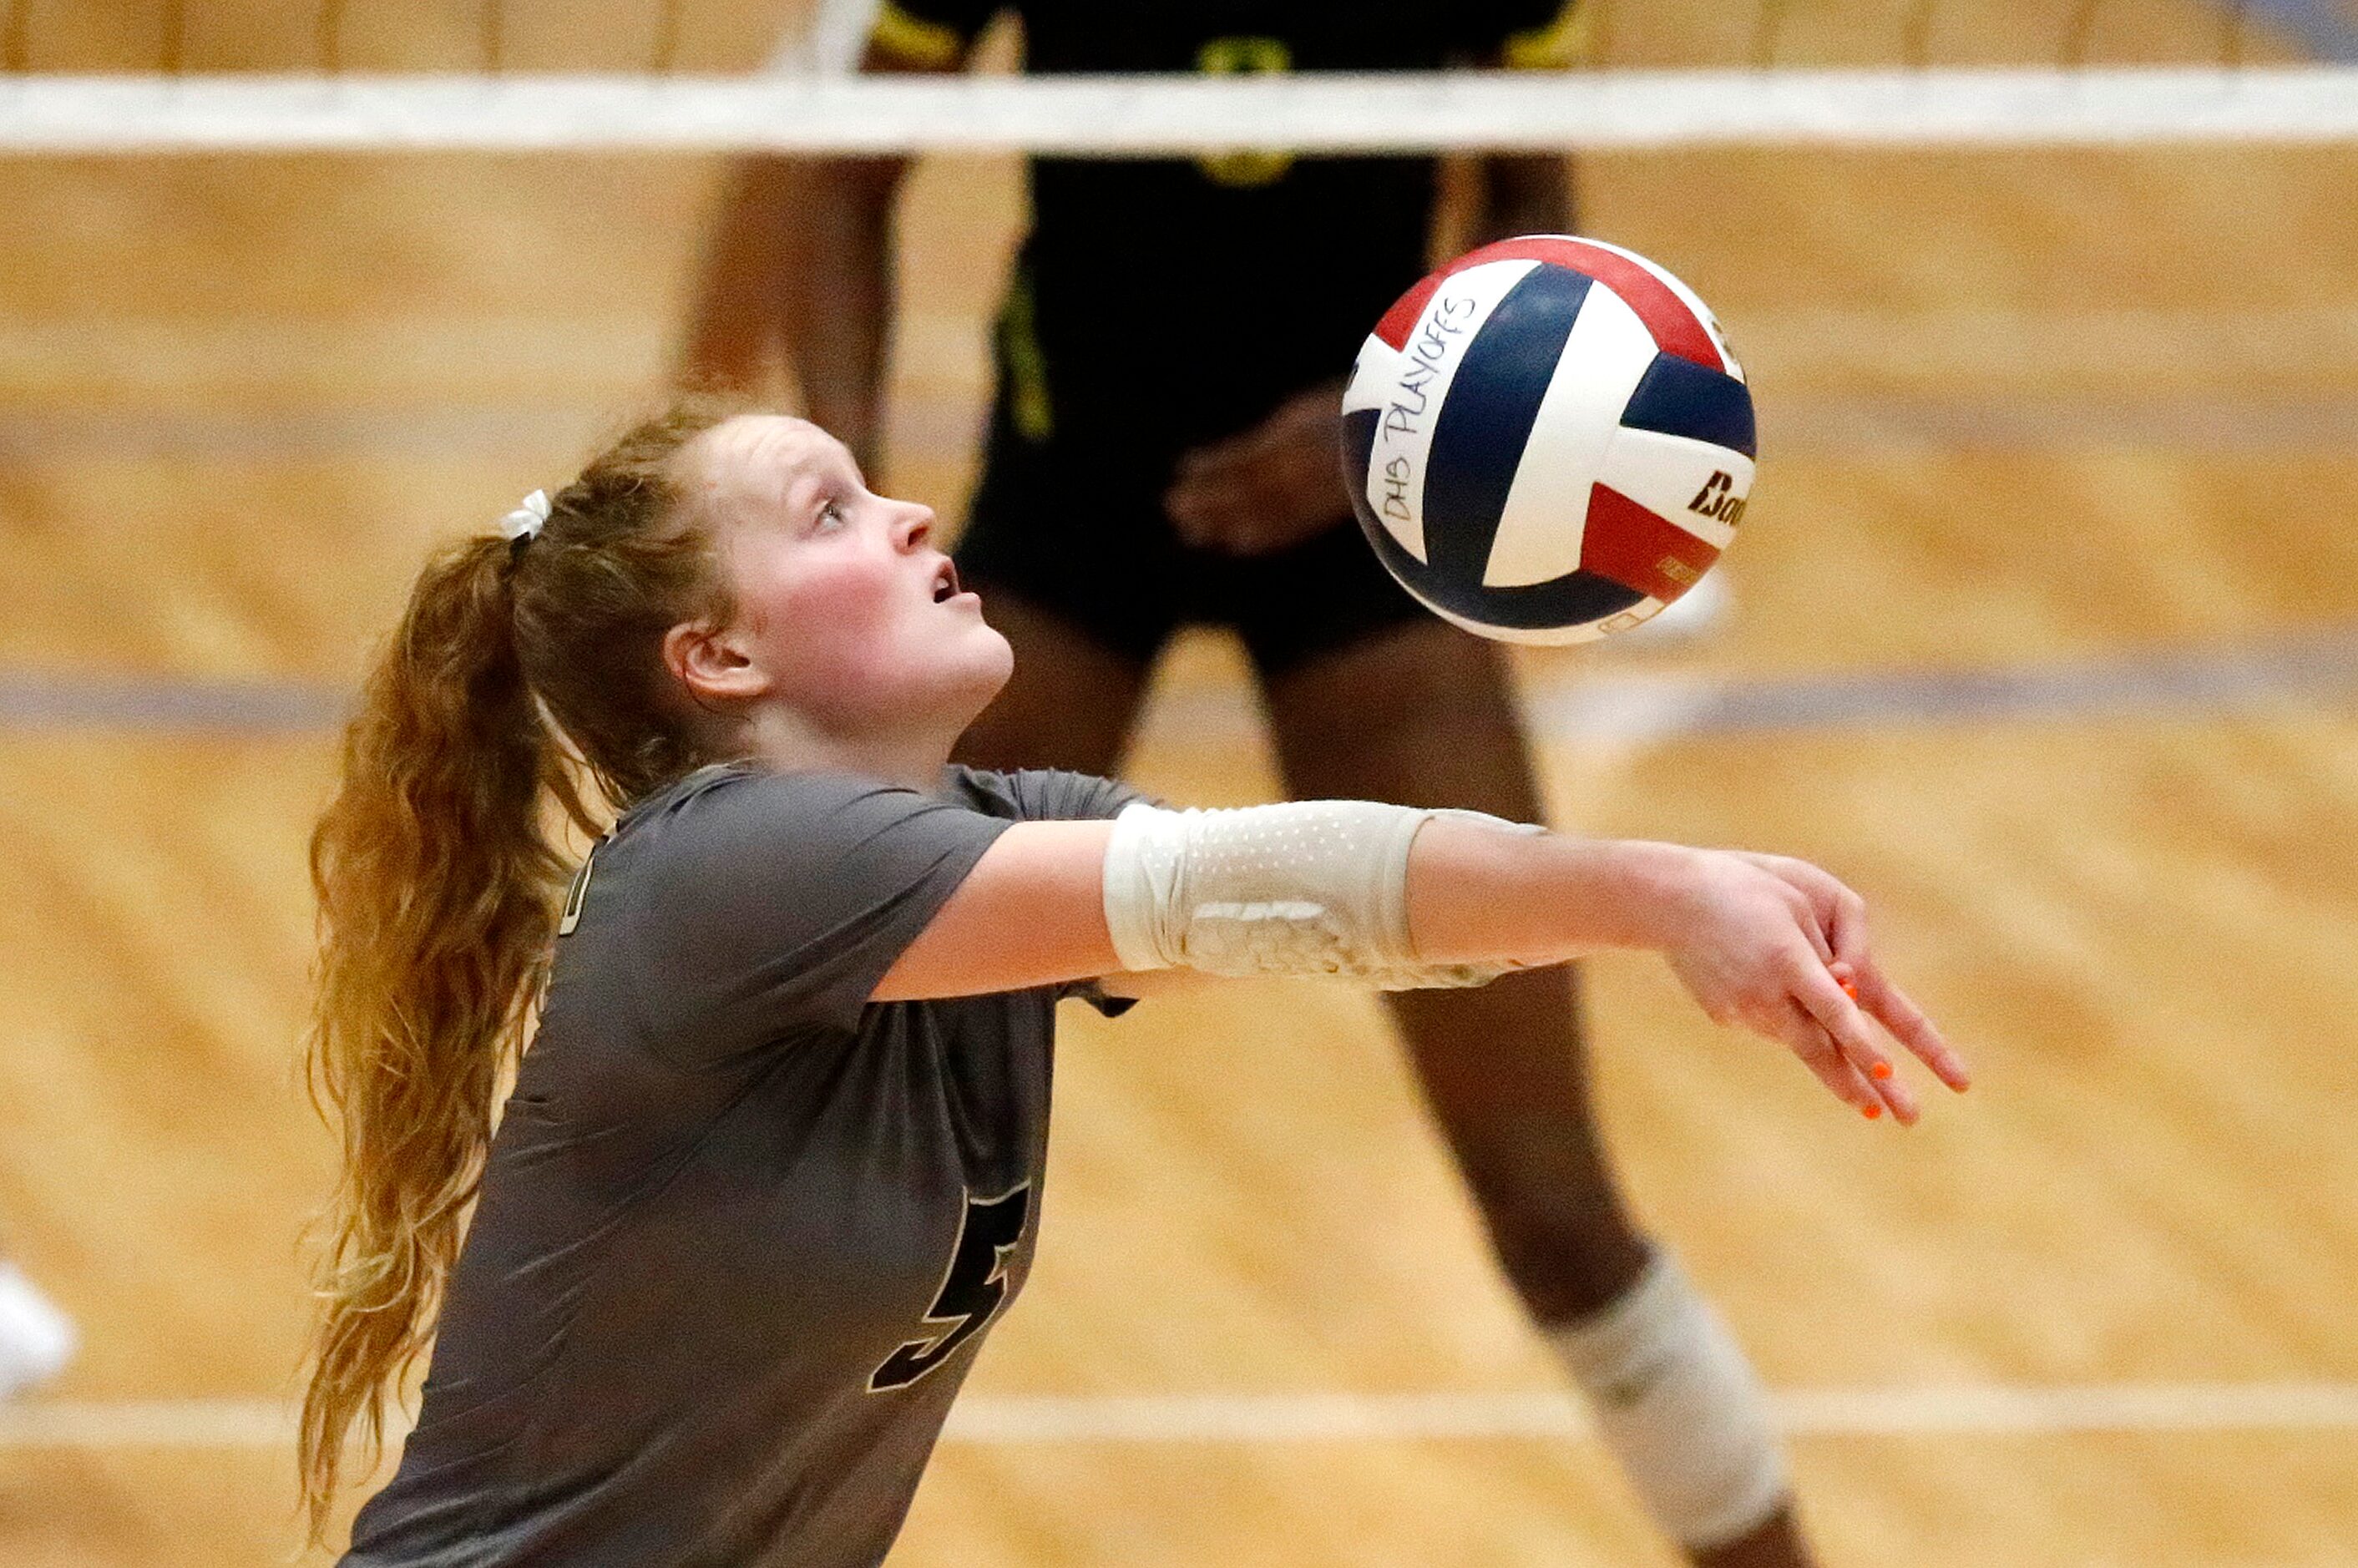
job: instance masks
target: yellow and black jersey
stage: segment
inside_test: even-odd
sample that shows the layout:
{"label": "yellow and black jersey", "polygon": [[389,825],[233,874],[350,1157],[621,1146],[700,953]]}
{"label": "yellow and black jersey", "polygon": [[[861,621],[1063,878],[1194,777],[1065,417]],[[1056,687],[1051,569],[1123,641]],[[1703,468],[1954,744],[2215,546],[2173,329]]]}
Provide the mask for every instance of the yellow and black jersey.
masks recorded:
{"label": "yellow and black jersey", "polygon": [[1435,69],[1453,64],[1503,64],[1519,68],[1561,68],[1579,63],[1585,13],[1565,0],[1470,0],[1455,5],[1415,0],[1140,0],[1120,5],[1077,0],[885,0],[873,25],[873,41],[913,63],[937,68],[957,64],[979,34],[1002,11],[1017,16],[1024,31],[1025,70],[1035,72],[1164,72],[1240,68],[1206,61],[1239,44],[1280,47],[1283,58],[1249,68],[1335,71]]}
{"label": "yellow and black jersey", "polygon": [[[1032,166],[1033,225],[1001,334],[1003,413],[1027,438],[1146,443],[1172,453],[1247,427],[1294,390],[1345,375],[1360,340],[1391,300],[1424,271],[1434,182],[1430,158],[1294,157],[1279,150],[1238,149],[1193,159],[1036,159]],[[1541,67],[1571,63],[1579,49],[1578,16],[1561,0],[1354,0],[1354,4],[1240,0],[895,0],[881,12],[871,38],[877,54],[925,68],[957,66],[983,28],[1004,10],[1020,21],[1028,73],[1380,71],[1433,70],[1455,64]]]}

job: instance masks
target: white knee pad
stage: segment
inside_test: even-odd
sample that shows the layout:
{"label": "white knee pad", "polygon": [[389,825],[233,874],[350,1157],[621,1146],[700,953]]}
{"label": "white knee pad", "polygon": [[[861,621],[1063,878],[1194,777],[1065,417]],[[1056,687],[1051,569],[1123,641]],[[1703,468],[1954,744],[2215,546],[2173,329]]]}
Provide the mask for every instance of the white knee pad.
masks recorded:
{"label": "white knee pad", "polygon": [[1406,883],[1409,855],[1418,831],[1437,815],[1472,819],[1511,832],[1541,832],[1476,813],[1431,811],[1364,802],[1317,801],[1222,810],[1171,811],[1139,802],[1120,813],[1105,855],[1104,905],[1114,946],[1126,968],[1139,970],[1181,966],[1224,976],[1284,975],[1351,977],[1384,989],[1481,984],[1512,966],[1426,966],[1416,958],[1407,917]]}
{"label": "white knee pad", "polygon": [[1551,1333],[1552,1344],[1592,1403],[1602,1435],[1658,1526],[1684,1547],[1700,1550],[1724,1545],[1761,1526],[1784,1505],[1790,1490],[1788,1471],[1772,1429],[1765,1392],[1741,1347],[1668,1252],[1658,1248],[1643,1273],[1624,1294],[1596,1315]]}
{"label": "white knee pad", "polygon": [[72,1359],[78,1338],[73,1323],[25,1277],[13,1263],[0,1259],[0,1401],[42,1384],[56,1376]]}

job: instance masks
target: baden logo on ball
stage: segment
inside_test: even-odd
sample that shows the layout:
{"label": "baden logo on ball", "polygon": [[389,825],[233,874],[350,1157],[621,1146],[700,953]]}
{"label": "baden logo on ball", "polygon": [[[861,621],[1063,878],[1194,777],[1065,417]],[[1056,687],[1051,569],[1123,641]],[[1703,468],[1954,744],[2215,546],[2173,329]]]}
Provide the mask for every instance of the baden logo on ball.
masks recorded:
{"label": "baden logo on ball", "polygon": [[1455,622],[1493,639],[1552,643],[1585,641],[1641,623],[1693,587],[1733,538],[1752,484],[1756,447],[1752,404],[1742,369],[1702,301],[1668,272],[1620,247],[1564,236],[1523,236],[1475,250],[1422,280],[1392,306],[1363,345],[1344,400],[1346,478],[1362,529],[1388,569],[1422,603]]}

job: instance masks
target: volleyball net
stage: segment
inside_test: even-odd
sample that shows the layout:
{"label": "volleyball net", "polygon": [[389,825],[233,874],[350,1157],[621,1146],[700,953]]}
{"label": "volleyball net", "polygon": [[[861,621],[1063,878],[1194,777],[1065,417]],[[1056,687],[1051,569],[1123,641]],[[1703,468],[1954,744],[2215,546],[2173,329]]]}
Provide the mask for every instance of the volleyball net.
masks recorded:
{"label": "volleyball net", "polygon": [[[848,73],[871,5],[827,0],[786,17],[708,16],[687,0],[646,0],[627,27],[557,27],[519,0],[445,8],[442,59],[374,36],[345,0],[324,0],[264,48],[240,47],[234,28],[209,43],[206,8],[164,0],[146,29],[121,29],[111,54],[82,44],[49,65],[32,0],[10,0],[0,30],[8,71],[0,81],[0,154],[455,150],[892,153],[1016,151],[1115,157],[1254,146],[1315,153],[1633,149],[1774,144],[1940,146],[2344,142],[2358,136],[2358,27],[2336,0],[2190,0],[2161,25],[2118,0],[2015,5],[1984,16],[1961,0],[1906,0],[1896,7],[1773,0],[1703,30],[1714,46],[1681,59],[1648,44],[1647,27],[1678,7],[1597,0],[1590,68],[1553,72],[880,78]],[[694,38],[730,20],[743,32],[784,35],[767,66],[722,70]]]}

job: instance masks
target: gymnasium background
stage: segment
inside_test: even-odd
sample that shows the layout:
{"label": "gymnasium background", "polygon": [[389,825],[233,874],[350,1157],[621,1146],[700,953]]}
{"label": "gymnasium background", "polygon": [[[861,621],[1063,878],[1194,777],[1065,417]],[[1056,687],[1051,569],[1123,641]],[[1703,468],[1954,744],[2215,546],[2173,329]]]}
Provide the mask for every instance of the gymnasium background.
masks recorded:
{"label": "gymnasium background", "polygon": [[[1799,146],[1598,154],[1581,162],[1585,228],[1675,268],[1726,322],[1758,388],[1763,463],[1720,623],[1693,643],[1529,655],[1521,664],[1558,822],[1596,831],[1771,847],[1822,859],[1869,892],[1893,966],[1971,1056],[1979,1086],[1906,1135],[1842,1113],[1793,1063],[1697,1017],[1657,963],[1601,960],[1592,990],[1606,1120],[1640,1204],[1730,1315],[1776,1391],[1827,1562],[1931,1568],[2319,1568],[2358,1562],[2358,151],[2314,141],[1932,151]],[[81,1323],[83,1353],[57,1385],[0,1414],[0,1565],[211,1568],[287,1562],[296,1551],[288,1397],[304,1309],[297,1233],[324,1187],[329,1148],[295,1074],[310,927],[301,845],[329,786],[335,719],[426,547],[567,478],[599,432],[660,386],[716,183],[708,157],[376,153],[0,157],[0,1219],[8,1249]],[[986,1354],[893,1562],[914,1568],[1667,1563],[1578,1417],[1498,1280],[1372,1000],[1272,985],[1065,1027],[1052,1194],[1033,1284]],[[750,70],[808,18],[754,0],[13,3],[0,21],[11,72],[296,71],[319,64],[323,16],[352,70]],[[1692,0],[1605,0],[1605,65],[1743,66],[1772,23],[1778,66],[2294,60],[2358,54],[2346,1],[1831,0],[1735,8]],[[906,205],[889,482],[956,516],[986,395],[986,332],[1021,205],[1012,157],[927,158]],[[1174,654],[1134,766],[1151,788],[1198,805],[1251,802],[1275,791],[1234,650],[1203,636]]]}

